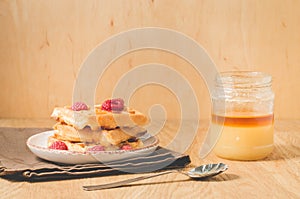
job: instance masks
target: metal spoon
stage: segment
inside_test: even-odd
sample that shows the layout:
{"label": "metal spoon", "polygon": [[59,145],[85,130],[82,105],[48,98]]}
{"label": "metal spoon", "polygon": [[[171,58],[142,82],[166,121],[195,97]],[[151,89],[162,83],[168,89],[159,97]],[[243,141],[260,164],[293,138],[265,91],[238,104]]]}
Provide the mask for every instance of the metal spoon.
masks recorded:
{"label": "metal spoon", "polygon": [[121,187],[130,183],[138,181],[155,177],[168,174],[171,173],[180,173],[185,175],[193,179],[200,179],[214,176],[219,174],[227,170],[228,168],[227,164],[222,163],[219,163],[215,164],[210,164],[202,165],[198,167],[194,168],[187,172],[184,172],[180,170],[173,170],[167,171],[152,175],[138,177],[121,181],[106,184],[98,185],[83,186],[83,189],[87,191],[106,189],[118,187]]}

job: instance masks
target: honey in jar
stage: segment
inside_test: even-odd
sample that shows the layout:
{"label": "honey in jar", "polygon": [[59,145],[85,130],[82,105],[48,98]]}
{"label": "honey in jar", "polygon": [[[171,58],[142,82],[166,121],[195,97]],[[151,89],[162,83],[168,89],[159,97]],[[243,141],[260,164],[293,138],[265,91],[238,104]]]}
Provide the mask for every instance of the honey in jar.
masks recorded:
{"label": "honey in jar", "polygon": [[213,98],[214,107],[212,117],[212,129],[221,129],[220,137],[215,146],[214,151],[216,155],[222,158],[237,160],[257,160],[265,158],[272,152],[273,148],[274,122],[273,107],[274,95],[271,89],[271,77],[266,74],[258,72],[227,72],[221,74],[216,85],[216,89]]}

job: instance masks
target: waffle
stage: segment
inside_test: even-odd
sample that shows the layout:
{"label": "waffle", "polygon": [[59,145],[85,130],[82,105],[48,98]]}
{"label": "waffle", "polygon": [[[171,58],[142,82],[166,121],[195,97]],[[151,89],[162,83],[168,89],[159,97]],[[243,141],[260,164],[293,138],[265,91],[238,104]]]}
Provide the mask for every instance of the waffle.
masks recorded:
{"label": "waffle", "polygon": [[69,125],[74,127],[77,129],[83,129],[84,127],[89,126],[92,130],[96,130],[99,129],[99,126],[96,119],[94,111],[90,110],[73,111],[70,106],[67,106],[63,107],[58,107],[54,108],[53,113],[52,111],[51,117],[55,119],[60,122],[60,123]]}
{"label": "waffle", "polygon": [[98,144],[101,143],[106,144],[102,134],[102,130],[92,130],[88,127],[84,128],[85,129],[78,130],[75,128],[71,126],[64,124],[58,123],[56,124],[55,124],[53,128],[55,131],[55,133],[56,137],[62,140],[73,142],[83,142],[94,143]]}
{"label": "waffle", "polygon": [[91,143],[96,144],[100,144],[104,146],[113,145],[118,145],[122,142],[126,141],[131,138],[133,138],[139,134],[142,134],[146,132],[146,130],[142,128],[138,127],[123,128],[119,128],[108,130],[99,130],[93,131],[87,127],[81,130],[77,130],[77,129],[71,126],[64,124],[58,123],[54,125],[55,132],[54,134],[56,138],[64,141],[75,142]]}
{"label": "waffle", "polygon": [[148,119],[145,115],[138,111],[134,109],[126,107],[123,111],[119,112],[113,112],[102,110],[101,109],[99,105],[95,107],[95,111],[98,124],[102,127],[106,129],[114,129],[117,127],[126,127],[139,126],[143,126],[147,124],[148,123]]}
{"label": "waffle", "polygon": [[[70,151],[83,152],[87,151],[88,147],[92,148],[94,146],[99,145],[103,146],[106,150],[117,150],[121,148],[125,145],[129,145],[132,149],[142,148],[143,144],[141,140],[136,138],[130,137],[126,140],[123,140],[119,139],[119,135],[116,134],[116,131],[112,132],[107,132],[108,141],[109,140],[115,143],[115,145],[110,144],[106,145],[102,143],[100,144],[90,143],[77,141],[79,142],[73,142],[65,139],[57,134],[53,134],[55,135],[49,137],[47,144],[49,148],[53,143],[57,141],[61,141],[65,143]],[[118,138],[117,140],[113,139],[114,136],[117,136]]]}
{"label": "waffle", "polygon": [[80,142],[72,142],[64,140],[59,139],[59,138],[55,136],[57,135],[53,135],[48,138],[48,144],[47,142],[48,147],[52,145],[55,141],[63,141],[67,146],[69,151],[70,149],[70,151],[85,152],[86,150],[86,145],[84,143]]}

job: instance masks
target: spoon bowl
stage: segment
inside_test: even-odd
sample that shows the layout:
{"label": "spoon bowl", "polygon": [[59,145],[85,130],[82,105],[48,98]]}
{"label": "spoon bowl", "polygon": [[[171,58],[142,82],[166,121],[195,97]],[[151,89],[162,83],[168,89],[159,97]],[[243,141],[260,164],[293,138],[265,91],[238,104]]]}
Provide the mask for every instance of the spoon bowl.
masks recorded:
{"label": "spoon bowl", "polygon": [[217,175],[227,170],[228,168],[228,166],[226,164],[222,163],[218,163],[216,164],[208,164],[202,165],[198,167],[194,168],[187,172],[187,175],[192,178],[194,179],[198,179],[210,177]]}
{"label": "spoon bowl", "polygon": [[227,170],[228,168],[227,164],[222,163],[218,163],[216,164],[207,164],[196,167],[187,172],[184,172],[180,170],[173,170],[162,172],[156,174],[145,176],[138,177],[125,180],[117,182],[109,183],[108,184],[96,185],[83,186],[83,189],[87,191],[99,190],[104,189],[112,188],[121,187],[130,183],[138,181],[155,177],[172,173],[180,173],[185,175],[193,179],[197,180],[210,177],[215,176]]}

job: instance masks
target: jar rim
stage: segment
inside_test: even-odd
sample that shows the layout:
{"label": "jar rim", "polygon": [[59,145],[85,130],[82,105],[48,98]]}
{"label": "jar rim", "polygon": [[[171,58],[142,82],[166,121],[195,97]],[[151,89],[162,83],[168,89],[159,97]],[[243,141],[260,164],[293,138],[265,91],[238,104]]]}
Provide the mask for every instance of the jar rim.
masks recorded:
{"label": "jar rim", "polygon": [[216,79],[216,83],[220,85],[227,86],[231,85],[240,86],[244,86],[248,87],[249,86],[253,87],[258,86],[270,86],[272,82],[272,76],[266,73],[257,71],[223,71],[225,72],[220,72]]}

